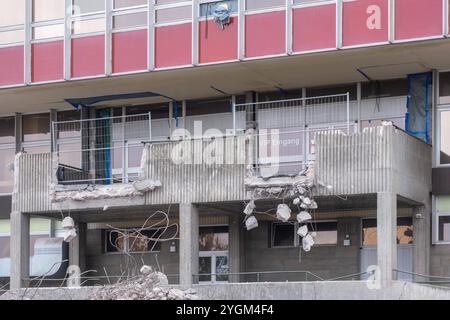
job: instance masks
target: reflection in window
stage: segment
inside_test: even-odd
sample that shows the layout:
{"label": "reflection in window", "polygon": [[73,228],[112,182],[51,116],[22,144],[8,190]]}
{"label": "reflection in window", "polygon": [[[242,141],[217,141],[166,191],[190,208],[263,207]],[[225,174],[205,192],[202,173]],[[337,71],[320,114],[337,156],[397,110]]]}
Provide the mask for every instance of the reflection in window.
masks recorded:
{"label": "reflection in window", "polygon": [[228,226],[215,226],[213,227],[200,227],[199,236],[199,251],[225,251],[229,250],[229,237]]}
{"label": "reflection in window", "polygon": [[156,12],[156,23],[165,23],[184,20],[190,20],[192,17],[192,10],[191,6],[183,6],[179,7],[170,8],[162,9],[158,9]]}
{"label": "reflection in window", "polygon": [[61,0],[33,0],[33,22],[40,22],[60,19],[64,19],[65,7],[65,2]]}
{"label": "reflection in window", "polygon": [[40,40],[50,38],[64,37],[64,24],[56,24],[54,25],[35,27],[33,29],[33,39],[36,40]]}
{"label": "reflection in window", "polygon": [[24,40],[24,30],[22,29],[23,30],[5,31],[0,31],[0,45],[5,44],[21,42],[25,41]]}
{"label": "reflection in window", "polygon": [[438,240],[442,242],[450,242],[450,215],[448,216],[440,216],[438,222],[439,225]]}
{"label": "reflection in window", "polygon": [[79,34],[83,34],[100,32],[104,32],[106,23],[105,24],[106,19],[104,18],[97,18],[93,19],[86,19],[74,21],[72,25],[72,33],[76,35]]}
{"label": "reflection in window", "polygon": [[15,148],[8,148],[6,149],[0,149],[0,194],[7,193],[7,194],[11,193],[13,189],[14,179],[14,166],[15,152]]}
{"label": "reflection in window", "polygon": [[23,25],[25,22],[25,0],[0,0],[0,27]]}
{"label": "reflection in window", "polygon": [[23,141],[26,142],[31,141],[50,140],[50,114],[46,113],[44,114],[24,115],[22,119]]}
{"label": "reflection in window", "polygon": [[138,230],[140,231],[132,230],[118,232],[114,230],[103,230],[102,234],[104,239],[104,247],[103,252],[106,253],[127,253],[125,252],[133,253],[156,252],[161,250],[161,242],[155,240],[159,239],[161,232],[159,229],[152,229],[148,230]]}
{"label": "reflection in window", "polygon": [[337,222],[333,221],[335,222],[322,222],[312,223],[312,229],[316,232],[316,236],[314,240],[316,246],[317,245],[337,245],[338,235],[337,226]]}
{"label": "reflection in window", "polygon": [[238,11],[238,1],[236,0],[232,0],[230,1],[219,1],[201,4],[200,7],[200,16],[202,17],[211,16],[216,9],[216,7],[222,4],[227,4],[229,9],[230,13],[234,13]]}
{"label": "reflection in window", "polygon": [[440,138],[440,164],[450,164],[450,110],[446,111],[442,111],[438,114],[440,114],[440,132],[439,130]]}
{"label": "reflection in window", "polygon": [[5,118],[0,118],[0,144],[7,144],[5,143],[14,144],[15,142],[15,117],[3,117]]}
{"label": "reflection in window", "polygon": [[73,0],[73,13],[76,14],[80,14],[96,12],[104,11],[105,9],[105,1],[91,0]]}
{"label": "reflection in window", "polygon": [[130,7],[136,6],[145,5],[147,4],[147,0],[114,0],[114,9],[116,9]]}
{"label": "reflection in window", "polygon": [[[413,244],[413,225],[412,218],[397,218],[397,244],[405,245],[408,244]],[[377,246],[377,223],[376,219],[363,219],[363,228],[362,233],[363,241],[363,246]]]}
{"label": "reflection in window", "polygon": [[246,0],[246,10],[251,10],[264,9],[268,8],[285,6],[286,3],[285,0]]}
{"label": "reflection in window", "polygon": [[117,15],[113,17],[113,28],[116,29],[122,29],[135,27],[146,26],[147,24],[147,16],[148,18],[147,12],[139,12],[137,13],[127,14]]}

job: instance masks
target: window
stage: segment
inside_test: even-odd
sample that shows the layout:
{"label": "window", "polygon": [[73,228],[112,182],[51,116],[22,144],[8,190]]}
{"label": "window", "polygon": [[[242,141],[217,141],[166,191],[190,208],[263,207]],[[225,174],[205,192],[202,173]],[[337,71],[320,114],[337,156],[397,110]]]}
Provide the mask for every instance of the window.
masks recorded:
{"label": "window", "polygon": [[214,1],[206,3],[201,4],[200,7],[200,16],[202,17],[211,16],[214,11],[215,11],[216,7],[222,4],[227,4],[229,9],[230,13],[234,13],[238,11],[238,1],[236,0],[232,0],[230,1]]}
{"label": "window", "polygon": [[229,251],[229,230],[228,226],[213,226],[211,227],[200,227],[199,234],[199,251]]}
{"label": "window", "polygon": [[104,32],[106,27],[105,10],[105,1],[79,0],[73,0],[72,21],[72,34],[76,35],[83,34],[102,32]]}
{"label": "window", "polygon": [[[0,45],[20,42],[24,41],[24,34],[25,12],[25,0],[0,0]],[[15,10],[11,10],[12,7]]]}
{"label": "window", "polygon": [[24,151],[28,153],[46,153],[50,152],[50,114],[46,113],[44,114],[24,115],[22,118],[23,142],[22,146]]}
{"label": "window", "polygon": [[439,153],[438,157],[440,165],[450,165],[450,109],[444,109],[438,111],[438,147],[437,149]]}
{"label": "window", "polygon": [[156,23],[167,23],[186,20],[191,20],[192,18],[192,6],[175,6],[177,7],[161,8],[156,8]]}
{"label": "window", "polygon": [[113,31],[122,30],[132,28],[137,28],[146,27],[148,23],[148,19],[147,2],[146,0],[114,0],[113,18],[112,16],[113,24]]}
{"label": "window", "polygon": [[286,5],[286,4],[285,0],[246,0],[246,10],[255,10],[271,8],[276,7],[281,7]]}
{"label": "window", "polygon": [[73,0],[73,14],[81,14],[88,13],[105,11],[105,1],[99,0],[101,1],[95,0]]}
{"label": "window", "polygon": [[157,252],[161,251],[161,242],[155,241],[160,237],[161,233],[160,229],[143,230],[133,229],[119,232],[114,230],[103,230],[102,233],[104,240],[104,253],[134,253]]}
{"label": "window", "polygon": [[[397,244],[404,245],[413,244],[414,237],[413,234],[413,223],[412,218],[408,217],[403,218],[397,218]],[[362,242],[363,246],[377,246],[377,219],[364,219],[362,229]]]}
{"label": "window", "polygon": [[439,73],[439,93],[441,97],[448,96],[450,96],[450,72]]}
{"label": "window", "polygon": [[81,168],[81,156],[80,151],[82,150],[81,141],[81,129],[79,120],[81,119],[81,112],[77,110],[69,111],[58,112],[56,121],[64,123],[59,123],[57,132],[58,136],[58,142],[57,140],[58,149],[59,163],[68,166],[76,168]]}
{"label": "window", "polygon": [[[296,234],[299,227],[299,223],[279,223],[277,222],[272,224],[271,246],[275,248],[278,247],[296,247],[301,245],[301,238]],[[337,221],[315,221],[308,224],[308,228],[311,232],[315,232],[316,236],[314,240],[316,246],[325,245],[337,245],[338,234],[337,227]]]}
{"label": "window", "polygon": [[148,0],[114,0],[114,9],[117,9],[131,7],[138,6],[147,5]]}
{"label": "window", "polygon": [[46,38],[64,37],[64,24],[65,6],[65,2],[60,0],[33,0],[32,4],[33,6],[32,16],[33,38],[35,40],[48,39]]}
{"label": "window", "polygon": [[436,199],[436,212],[435,217],[436,219],[437,229],[435,233],[437,238],[436,237],[437,242],[444,243],[450,243],[450,196],[437,196]]}

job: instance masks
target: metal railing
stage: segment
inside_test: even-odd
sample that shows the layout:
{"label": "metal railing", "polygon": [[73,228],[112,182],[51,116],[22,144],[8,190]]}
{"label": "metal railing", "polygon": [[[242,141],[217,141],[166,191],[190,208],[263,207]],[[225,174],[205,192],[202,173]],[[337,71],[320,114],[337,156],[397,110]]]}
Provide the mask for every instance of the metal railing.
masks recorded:
{"label": "metal railing", "polygon": [[54,154],[59,159],[58,176],[60,184],[75,184],[79,183],[100,184],[107,184],[128,182],[139,174],[140,165],[143,147],[143,141],[148,141],[152,139],[152,128],[151,113],[144,114],[114,117],[108,117],[70,121],[52,122]]}
{"label": "metal railing", "polygon": [[395,269],[393,270],[394,274],[394,278],[397,279],[402,278],[406,279],[410,278],[409,279],[404,281],[409,281],[414,283],[431,285],[440,286],[450,286],[450,277],[439,276],[425,275],[417,273],[406,271],[404,271]]}

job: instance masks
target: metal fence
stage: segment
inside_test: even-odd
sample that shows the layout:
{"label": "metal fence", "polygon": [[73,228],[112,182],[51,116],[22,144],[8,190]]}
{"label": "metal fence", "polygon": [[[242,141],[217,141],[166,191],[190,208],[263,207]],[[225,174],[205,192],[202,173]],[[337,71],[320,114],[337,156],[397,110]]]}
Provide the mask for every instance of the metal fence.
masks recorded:
{"label": "metal fence", "polygon": [[128,182],[136,177],[139,173],[143,147],[143,141],[149,141],[152,137],[152,128],[151,113],[144,114],[114,117],[109,117],[71,121],[52,122],[54,154],[59,158],[58,176],[59,182],[63,184],[76,184],[80,183],[105,184]]}
{"label": "metal fence", "polygon": [[[315,134],[324,131],[336,130],[348,134],[356,133],[358,114],[355,109],[356,105],[350,103],[350,94],[345,94],[285,100],[238,104],[234,105],[234,123],[236,132],[248,129],[254,129],[254,166],[261,175],[294,175],[303,170],[308,162],[315,160]],[[242,123],[246,123],[246,128],[242,128]]]}

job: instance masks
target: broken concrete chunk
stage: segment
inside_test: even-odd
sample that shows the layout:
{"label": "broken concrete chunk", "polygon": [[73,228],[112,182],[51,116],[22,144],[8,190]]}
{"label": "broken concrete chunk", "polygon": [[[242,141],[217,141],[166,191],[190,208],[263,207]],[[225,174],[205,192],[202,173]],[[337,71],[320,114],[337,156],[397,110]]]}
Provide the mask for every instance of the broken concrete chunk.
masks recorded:
{"label": "broken concrete chunk", "polygon": [[279,206],[278,204],[277,215],[277,219],[283,222],[286,222],[290,219],[291,215],[291,209],[285,204],[280,204]]}
{"label": "broken concrete chunk", "polygon": [[255,204],[255,203],[253,200],[249,202],[245,208],[244,213],[244,214],[249,215],[251,215],[256,207]]}
{"label": "broken concrete chunk", "polygon": [[300,198],[296,198],[293,200],[293,204],[296,205],[298,205],[300,203],[301,199]]}
{"label": "broken concrete chunk", "polygon": [[302,226],[298,229],[297,234],[301,237],[305,237],[308,233],[308,229],[307,225],[304,225]]}
{"label": "broken concrete chunk", "polygon": [[305,223],[311,220],[312,219],[311,215],[307,212],[305,211],[300,212],[297,216],[297,221],[300,223]]}
{"label": "broken concrete chunk", "polygon": [[69,228],[71,229],[66,229],[66,230],[63,237],[64,242],[68,243],[70,242],[77,237],[77,234],[75,228]]}
{"label": "broken concrete chunk", "polygon": [[162,184],[160,181],[150,180],[138,180],[140,181],[135,181],[133,184],[133,186],[138,192],[145,193],[152,191],[162,186]]}
{"label": "broken concrete chunk", "polygon": [[246,220],[245,223],[247,230],[248,231],[249,231],[258,227],[258,223],[257,219],[253,216],[249,216]]}

